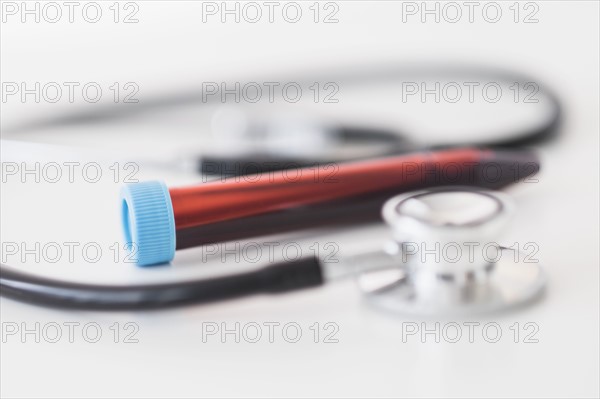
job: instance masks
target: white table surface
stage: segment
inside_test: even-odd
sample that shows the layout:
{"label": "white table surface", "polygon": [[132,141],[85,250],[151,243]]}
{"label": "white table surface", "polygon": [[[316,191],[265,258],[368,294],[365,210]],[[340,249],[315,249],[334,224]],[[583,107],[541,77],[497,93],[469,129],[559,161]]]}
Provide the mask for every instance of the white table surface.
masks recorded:
{"label": "white table surface", "polygon": [[[134,26],[3,23],[1,33],[1,81],[128,81],[133,78],[149,93],[159,93],[165,88],[185,88],[186,80],[238,76],[341,65],[348,62],[446,59],[497,65],[530,72],[552,86],[564,102],[565,116],[559,139],[539,147],[543,168],[538,183],[509,188],[519,208],[506,234],[507,242],[537,242],[539,258],[549,274],[546,296],[531,306],[502,314],[441,320],[385,315],[366,306],[352,280],[282,296],[256,296],[228,302],[149,312],[97,312],[48,309],[0,298],[2,328],[14,323],[30,328],[37,323],[99,323],[104,334],[98,343],[88,343],[76,332],[74,342],[36,343],[33,336],[7,336],[1,347],[1,397],[581,397],[599,396],[599,189],[599,123],[598,2],[539,1],[539,24],[402,24],[397,2],[339,2],[341,22],[335,26],[282,28],[274,39],[270,25],[216,27],[209,39],[201,35],[193,2],[139,1],[141,23]],[[40,184],[11,181],[1,184],[1,242],[98,242],[106,252],[99,263],[9,262],[18,267],[41,274],[86,281],[117,282],[160,281],[246,269],[257,264],[211,259],[201,265],[202,248],[181,252],[171,267],[143,269],[112,261],[108,247],[121,239],[117,196],[120,185],[106,179],[93,185],[79,180],[75,183]],[[21,137],[28,142],[2,141],[2,162],[98,162],[106,169],[115,159],[114,148],[133,148],[124,130],[102,131],[60,127]],[[478,334],[472,344],[464,338],[458,343],[422,341],[415,336],[402,343],[402,323],[415,322],[431,328],[438,322],[498,322],[504,334],[498,343],[488,343]],[[277,330],[273,344],[264,338],[258,343],[209,336],[203,343],[203,322],[228,325],[273,322],[298,324],[304,333],[298,343],[288,343]],[[282,243],[293,240],[306,248],[315,243],[335,242],[344,253],[377,247],[386,228],[374,225],[350,231],[314,232],[274,238]],[[8,129],[25,121],[70,109],[72,104],[53,105],[17,102],[2,102],[2,140],[20,139]],[[143,164],[137,175],[140,180],[160,178],[173,185],[194,182],[198,177]],[[138,343],[113,342],[112,324],[136,323]],[[536,323],[538,343],[513,342],[512,324]],[[313,342],[313,323],[338,325],[337,343]],[[145,152],[172,150],[151,140],[140,144]],[[77,148],[69,147],[74,136]]]}

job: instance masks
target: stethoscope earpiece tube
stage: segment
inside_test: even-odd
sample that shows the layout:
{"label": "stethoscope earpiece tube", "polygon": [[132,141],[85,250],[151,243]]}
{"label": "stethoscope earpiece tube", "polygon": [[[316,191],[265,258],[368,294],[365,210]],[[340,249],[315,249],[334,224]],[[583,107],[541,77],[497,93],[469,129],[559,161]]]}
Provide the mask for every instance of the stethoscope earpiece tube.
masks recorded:
{"label": "stethoscope earpiece tube", "polygon": [[4,296],[41,305],[56,307],[101,310],[118,310],[159,308],[194,303],[204,303],[262,293],[280,293],[322,285],[324,281],[320,262],[315,258],[310,257],[293,261],[275,264],[250,272],[214,278],[164,284],[130,286],[85,284],[55,280],[17,271],[5,265],[0,265],[0,292]]}

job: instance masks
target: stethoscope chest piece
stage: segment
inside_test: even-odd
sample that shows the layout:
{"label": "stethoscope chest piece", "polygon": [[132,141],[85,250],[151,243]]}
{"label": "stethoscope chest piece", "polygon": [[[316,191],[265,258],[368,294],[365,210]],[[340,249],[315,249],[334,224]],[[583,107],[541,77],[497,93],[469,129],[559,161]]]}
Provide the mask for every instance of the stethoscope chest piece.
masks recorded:
{"label": "stethoscope chest piece", "polygon": [[392,239],[378,256],[354,260],[359,286],[371,303],[384,309],[404,314],[435,315],[447,315],[495,311],[522,304],[534,299],[541,293],[545,284],[545,275],[542,267],[537,261],[516,250],[502,247],[494,241],[512,213],[513,203],[503,194],[480,189],[450,187],[405,194],[390,199],[383,208],[383,217],[392,230]]}

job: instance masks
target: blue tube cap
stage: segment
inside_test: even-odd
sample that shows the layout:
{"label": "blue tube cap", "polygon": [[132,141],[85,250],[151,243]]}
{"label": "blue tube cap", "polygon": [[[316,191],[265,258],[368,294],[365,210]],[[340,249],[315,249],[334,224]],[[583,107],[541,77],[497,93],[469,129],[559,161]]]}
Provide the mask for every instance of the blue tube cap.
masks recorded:
{"label": "blue tube cap", "polygon": [[134,258],[139,266],[149,266],[169,262],[174,258],[176,245],[175,221],[171,199],[168,189],[163,182],[155,181],[149,181],[140,183],[128,184],[121,189],[122,222],[126,243]]}

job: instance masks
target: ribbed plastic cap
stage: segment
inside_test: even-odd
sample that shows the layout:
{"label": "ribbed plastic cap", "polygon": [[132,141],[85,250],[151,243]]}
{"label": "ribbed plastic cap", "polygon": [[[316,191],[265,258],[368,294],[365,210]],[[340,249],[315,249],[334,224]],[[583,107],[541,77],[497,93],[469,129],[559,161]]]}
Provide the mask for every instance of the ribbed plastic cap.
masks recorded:
{"label": "ribbed plastic cap", "polygon": [[122,207],[122,223],[126,241],[134,259],[137,259],[137,264],[141,266],[149,266],[171,261],[174,257],[176,240],[174,216],[170,195],[168,189],[164,183],[157,181],[149,181],[140,183],[128,184],[121,189]]}

